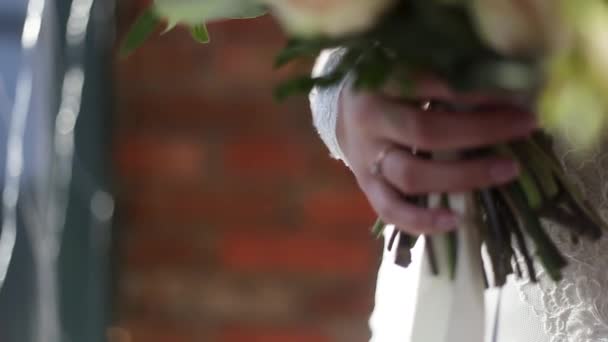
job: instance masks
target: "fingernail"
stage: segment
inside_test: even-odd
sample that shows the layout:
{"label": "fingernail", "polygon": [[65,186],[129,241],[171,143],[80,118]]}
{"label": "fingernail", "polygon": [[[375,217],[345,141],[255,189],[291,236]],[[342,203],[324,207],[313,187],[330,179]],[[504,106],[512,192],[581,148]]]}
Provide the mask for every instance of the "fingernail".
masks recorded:
{"label": "fingernail", "polygon": [[438,217],[436,223],[436,227],[444,231],[450,231],[456,229],[460,221],[458,217],[452,214],[445,214]]}
{"label": "fingernail", "polygon": [[512,180],[518,176],[520,172],[519,166],[517,162],[510,160],[505,160],[494,163],[490,170],[490,174],[494,181],[501,183],[507,182]]}

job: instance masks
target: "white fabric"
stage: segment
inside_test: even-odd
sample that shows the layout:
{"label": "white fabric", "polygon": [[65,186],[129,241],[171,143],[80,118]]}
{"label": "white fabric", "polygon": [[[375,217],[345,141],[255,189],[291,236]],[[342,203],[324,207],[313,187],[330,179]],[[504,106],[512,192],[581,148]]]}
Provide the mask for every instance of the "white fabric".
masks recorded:
{"label": "white fabric", "polygon": [[[446,248],[441,248],[449,242],[446,235],[435,236],[432,241],[435,248],[435,261],[439,271],[435,277],[432,273],[428,254],[424,253],[420,263],[414,263],[410,265],[418,275],[418,283],[416,291],[413,295],[415,299],[415,310],[411,337],[407,340],[414,342],[424,342],[428,341],[445,342],[459,341],[484,342],[485,314],[483,293],[484,289],[484,281],[481,269],[482,260],[479,251],[481,247],[478,225],[477,214],[472,204],[474,200],[470,194],[449,194],[450,206],[462,216],[462,222],[457,233],[459,242],[455,277],[452,280],[448,271],[449,265],[449,256]],[[438,207],[440,203],[440,195],[430,195],[429,200],[430,207]],[[424,244],[428,243],[425,238]],[[466,311],[466,315],[461,314]]]}
{"label": "white fabric", "polygon": [[[545,224],[547,231],[567,257],[569,264],[564,273],[564,280],[554,285],[538,267],[540,283],[518,282],[511,277],[500,293],[496,289],[486,291],[486,342],[608,342],[608,269],[608,235],[594,243],[583,240],[575,246],[570,243],[570,237],[557,227]],[[413,268],[404,269],[394,264],[394,257],[385,252],[378,274],[375,308],[370,320],[373,342],[408,342],[407,326],[413,321],[414,289],[418,275]],[[608,218],[608,156],[607,143],[603,143],[592,155],[582,160],[576,160],[571,150],[562,146],[557,149],[571,177],[585,193],[586,197],[598,208],[604,219]],[[335,158],[344,159],[335,136],[335,124],[337,116],[337,103],[342,85],[336,87],[314,91],[311,95],[311,106],[317,130]],[[338,62],[342,52],[338,50],[327,53],[317,66],[318,72],[326,72]],[[417,245],[413,258],[419,257],[420,249]],[[492,333],[496,328],[496,339],[492,339]],[[498,320],[494,319],[497,312]]]}
{"label": "white fabric", "polygon": [[[375,307],[370,319],[370,327],[372,331],[372,337],[371,342],[409,342],[411,335],[411,326],[413,322],[416,287],[419,277],[418,270],[414,267],[402,268],[393,262],[395,255],[385,249],[382,262],[378,272],[375,300]],[[520,299],[520,294],[515,284],[514,277],[510,277],[506,285],[501,289],[493,288],[485,291],[485,307],[486,317],[485,342],[548,342],[549,340],[543,331],[541,323],[530,306]],[[423,257],[423,244],[419,243],[413,248],[412,259],[413,265]],[[392,232],[393,227],[388,227],[387,236]],[[496,324],[496,339],[492,340]],[[501,305],[497,306],[499,298]]]}
{"label": "white fabric", "polygon": [[[343,80],[339,85],[320,89],[315,87],[311,92],[309,98],[311,104],[313,116],[313,122],[321,138],[328,148],[332,157],[347,162],[337,140],[336,133],[336,126],[338,111],[340,93],[347,80]],[[319,56],[313,72],[313,76],[317,76],[325,74],[336,67],[344,53],[344,49],[326,50]]]}

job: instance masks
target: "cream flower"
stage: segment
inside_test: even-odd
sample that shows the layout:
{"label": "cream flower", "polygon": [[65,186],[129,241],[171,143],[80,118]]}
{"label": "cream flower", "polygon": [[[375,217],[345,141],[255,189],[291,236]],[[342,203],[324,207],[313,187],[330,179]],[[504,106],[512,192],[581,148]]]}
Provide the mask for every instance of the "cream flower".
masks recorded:
{"label": "cream flower", "polygon": [[548,79],[539,100],[538,112],[540,116],[541,125],[550,132],[567,138],[570,144],[577,147],[582,151],[587,150],[595,144],[602,135],[605,130],[608,118],[607,107],[608,102],[602,92],[596,85],[591,74],[587,72],[585,64],[580,60],[576,58],[576,54],[570,52],[570,55],[556,56],[549,67]]}
{"label": "cream flower", "polygon": [[242,18],[258,16],[263,13],[262,7],[258,1],[254,0],[154,0],[154,7],[157,14],[168,21],[170,27],[180,23],[194,26],[212,20],[230,18]]}
{"label": "cream flower", "polygon": [[580,45],[583,51],[590,74],[603,92],[608,92],[608,4],[603,2],[596,1],[588,6],[580,19],[579,33],[582,43]]}
{"label": "cream flower", "polygon": [[261,0],[269,5],[274,13],[290,33],[297,35],[307,37],[318,35],[338,36],[363,31],[371,27],[382,14],[393,4],[396,0]]}
{"label": "cream flower", "polygon": [[534,55],[541,53],[554,46],[567,36],[564,25],[562,25],[560,2],[556,0],[472,0],[472,11],[481,35],[489,45],[499,52],[508,55]]}

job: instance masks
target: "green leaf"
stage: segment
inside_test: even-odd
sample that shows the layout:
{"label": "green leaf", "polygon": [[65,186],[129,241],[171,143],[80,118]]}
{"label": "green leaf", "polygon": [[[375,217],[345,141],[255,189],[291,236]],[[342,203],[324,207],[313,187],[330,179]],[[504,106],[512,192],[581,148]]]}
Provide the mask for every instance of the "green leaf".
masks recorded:
{"label": "green leaf", "polygon": [[[530,251],[529,250],[522,230],[520,226],[524,224],[523,220],[521,219],[520,215],[508,195],[507,191],[500,190],[499,193],[501,195],[497,198],[499,206],[500,219],[510,231],[513,235],[514,239],[514,243],[518,248],[528,272],[528,276],[531,282],[536,283],[537,281],[536,272]],[[522,277],[522,271],[519,265],[519,260],[515,257],[516,270],[518,277]]]}
{"label": "green leaf", "polygon": [[536,247],[536,253],[540,261],[543,265],[548,275],[555,281],[561,280],[561,269],[567,265],[567,261],[560,252],[551,239],[544,231],[538,216],[532,209],[520,184],[518,183],[511,183],[503,189],[503,196],[513,211],[518,213],[522,221],[524,229]]}
{"label": "green leaf", "polygon": [[302,94],[310,92],[315,86],[325,87],[337,84],[344,76],[339,70],[331,73],[325,76],[313,78],[306,76],[297,77],[283,82],[276,87],[275,90],[274,95],[277,100],[282,101],[288,97],[297,94]]}
{"label": "green leaf", "polygon": [[[449,272],[451,280],[455,280],[457,266],[458,254],[458,237],[457,232],[452,231],[452,232],[447,233],[446,240]],[[447,194],[441,194],[440,203],[441,208],[450,209],[449,199]]]}
{"label": "green leaf", "polygon": [[497,194],[493,191],[485,189],[478,191],[477,199],[486,217],[486,223],[485,242],[492,267],[494,279],[493,285],[500,287],[504,285],[507,279],[508,274],[512,273],[512,269],[510,266],[510,260],[512,256],[510,253],[510,240],[503,221],[499,218],[499,213],[496,201]]}
{"label": "green leaf", "polygon": [[302,94],[310,92],[314,88],[315,84],[315,80],[307,76],[303,76],[285,81],[278,85],[275,90],[274,93],[275,98],[279,101],[283,101],[288,97],[295,94]]}
{"label": "green leaf", "polygon": [[120,49],[120,54],[123,58],[127,56],[143,44],[147,39],[156,29],[161,23],[161,19],[151,6],[143,12],[133,25],[123,42]]}
{"label": "green leaf", "polygon": [[540,190],[539,191],[539,186],[530,172],[525,166],[521,171],[520,176],[517,181],[521,186],[532,209],[539,209],[543,204],[543,197]]}
{"label": "green leaf", "polygon": [[317,55],[330,44],[326,39],[311,39],[307,40],[291,39],[283,50],[279,52],[275,59],[275,68],[279,68],[296,59],[304,57],[313,57]]}
{"label": "green leaf", "polygon": [[364,53],[363,53],[357,62],[356,69],[356,78],[354,84],[354,89],[378,89],[384,84],[391,74],[394,66],[384,50],[377,48],[371,47]]}
{"label": "green leaf", "polygon": [[496,149],[500,155],[505,155],[517,160],[523,165],[520,175],[517,180],[517,182],[521,187],[531,208],[538,209],[543,205],[543,197],[539,188],[539,187],[531,173],[526,162],[519,157],[513,150],[511,145],[501,145],[496,147]]}
{"label": "green leaf", "polygon": [[430,268],[432,275],[436,276],[439,275],[439,269],[438,264],[437,257],[435,252],[433,239],[432,237],[428,235],[424,235],[425,241],[425,252],[427,256]]}
{"label": "green leaf", "polygon": [[608,226],[596,211],[591,204],[586,201],[584,196],[578,188],[570,183],[562,167],[556,159],[544,152],[543,148],[534,141],[530,140],[528,146],[535,155],[536,158],[540,159],[543,164],[551,168],[558,181],[565,189],[571,198],[581,211],[585,213],[591,220],[595,222],[598,227],[602,227],[604,231],[608,231]]}
{"label": "green leaf", "polygon": [[191,33],[194,39],[198,42],[204,44],[209,43],[210,40],[209,35],[207,28],[205,24],[198,24],[200,25],[196,25],[191,28]]}
{"label": "green leaf", "polygon": [[372,228],[372,235],[377,239],[381,238],[384,232],[386,225],[380,218],[377,218],[377,219],[373,227]]}
{"label": "green leaf", "polygon": [[539,186],[539,189],[546,201],[552,199],[558,194],[559,190],[555,177],[549,165],[545,165],[540,158],[536,157],[532,148],[528,147],[528,141],[522,142],[515,142],[511,144],[513,149],[520,159],[524,161],[527,168],[529,169],[532,176]]}

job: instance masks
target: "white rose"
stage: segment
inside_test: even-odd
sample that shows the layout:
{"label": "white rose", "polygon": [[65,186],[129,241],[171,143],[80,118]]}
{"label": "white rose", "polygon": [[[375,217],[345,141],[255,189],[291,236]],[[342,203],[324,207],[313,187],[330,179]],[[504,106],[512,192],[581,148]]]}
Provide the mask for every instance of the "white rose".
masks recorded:
{"label": "white rose", "polygon": [[604,92],[608,92],[608,4],[603,2],[595,2],[590,4],[586,8],[584,13],[580,19],[580,23],[578,33],[582,41],[581,48],[583,51],[589,72],[593,79]]}
{"label": "white rose", "polygon": [[555,56],[548,66],[549,71],[547,82],[540,96],[538,110],[542,127],[553,133],[566,138],[574,146],[583,150],[587,150],[595,144],[602,135],[605,130],[608,119],[608,102],[602,92],[593,80],[594,75],[589,74],[587,67],[574,51],[566,51],[563,56]]}
{"label": "white rose", "polygon": [[259,1],[253,0],[154,0],[154,7],[157,14],[165,19],[169,22],[169,28],[179,23],[195,26],[211,20],[231,18],[241,18],[258,16],[262,14],[263,10]]}
{"label": "white rose", "polygon": [[272,11],[287,30],[293,34],[306,37],[320,35],[337,36],[360,32],[370,28],[376,21],[396,0],[261,0],[271,6]]}
{"label": "white rose", "polygon": [[555,46],[559,40],[564,39],[566,34],[561,15],[561,9],[559,0],[472,0],[472,11],[482,38],[498,52],[508,55],[535,55]]}

